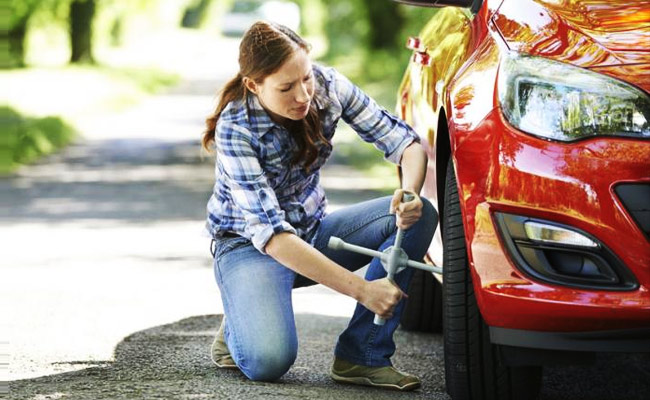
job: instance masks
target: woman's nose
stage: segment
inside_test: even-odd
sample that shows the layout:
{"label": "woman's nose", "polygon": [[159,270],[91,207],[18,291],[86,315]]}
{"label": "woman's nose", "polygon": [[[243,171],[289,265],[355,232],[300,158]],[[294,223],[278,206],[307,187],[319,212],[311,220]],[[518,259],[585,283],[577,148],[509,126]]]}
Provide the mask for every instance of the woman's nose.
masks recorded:
{"label": "woman's nose", "polygon": [[308,86],[304,84],[300,84],[299,86],[298,84],[298,91],[296,94],[296,99],[295,97],[296,102],[303,104],[309,101],[311,96],[310,95]]}

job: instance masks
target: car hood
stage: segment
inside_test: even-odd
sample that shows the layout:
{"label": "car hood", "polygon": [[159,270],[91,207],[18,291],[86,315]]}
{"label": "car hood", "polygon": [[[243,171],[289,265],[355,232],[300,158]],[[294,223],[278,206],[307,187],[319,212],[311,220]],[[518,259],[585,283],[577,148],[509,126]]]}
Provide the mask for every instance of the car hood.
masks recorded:
{"label": "car hood", "polygon": [[510,49],[529,54],[549,58],[587,68],[617,66],[635,64],[650,64],[650,3],[646,0],[505,0],[493,16],[492,20]]}

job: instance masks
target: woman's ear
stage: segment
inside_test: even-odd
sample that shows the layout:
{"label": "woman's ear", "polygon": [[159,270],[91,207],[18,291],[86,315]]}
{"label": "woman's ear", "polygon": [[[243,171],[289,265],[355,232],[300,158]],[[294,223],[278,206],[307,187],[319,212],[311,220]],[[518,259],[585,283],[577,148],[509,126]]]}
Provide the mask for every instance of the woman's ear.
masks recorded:
{"label": "woman's ear", "polygon": [[257,95],[258,87],[257,83],[253,80],[247,77],[243,77],[243,83],[247,90]]}

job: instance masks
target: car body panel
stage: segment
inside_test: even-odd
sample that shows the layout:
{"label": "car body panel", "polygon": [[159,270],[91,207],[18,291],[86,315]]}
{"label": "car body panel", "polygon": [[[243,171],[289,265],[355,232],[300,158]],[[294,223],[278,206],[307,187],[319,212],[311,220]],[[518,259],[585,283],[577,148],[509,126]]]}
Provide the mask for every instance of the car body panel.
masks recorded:
{"label": "car body panel", "polygon": [[650,62],[650,4],[645,0],[505,0],[494,17],[494,21],[511,50],[552,59],[583,67],[645,63]]}
{"label": "car body panel", "polygon": [[645,91],[650,93],[650,63],[645,64],[641,64],[623,65],[598,67],[591,69],[594,71],[599,72],[632,84]]}
{"label": "car body panel", "polygon": [[[641,139],[597,137],[570,143],[562,143],[531,136],[512,127],[504,118],[499,107],[496,84],[500,56],[513,50],[553,59],[614,77],[649,92],[650,77],[648,3],[637,1],[502,0],[485,2],[477,16],[442,8],[419,34],[422,42],[444,44],[444,29],[454,20],[449,35],[464,45],[451,52],[434,46],[426,49],[433,59],[432,67],[423,67],[411,62],[400,87],[397,111],[418,133],[429,157],[428,172],[423,193],[440,211],[446,164],[442,147],[446,146],[455,167],[474,288],[482,316],[490,326],[539,331],[572,332],[650,327],[650,242],[613,192],[616,185],[629,182],[650,184],[650,141]],[[549,220],[575,227],[598,238],[625,264],[639,282],[638,290],[618,291],[579,289],[537,281],[518,270],[501,242],[494,220],[494,212],[506,212]],[[440,266],[442,262],[442,244],[439,227],[429,250],[429,258]],[[588,18],[580,19],[580,10],[586,10]],[[450,60],[463,60],[462,65],[446,61]]]}

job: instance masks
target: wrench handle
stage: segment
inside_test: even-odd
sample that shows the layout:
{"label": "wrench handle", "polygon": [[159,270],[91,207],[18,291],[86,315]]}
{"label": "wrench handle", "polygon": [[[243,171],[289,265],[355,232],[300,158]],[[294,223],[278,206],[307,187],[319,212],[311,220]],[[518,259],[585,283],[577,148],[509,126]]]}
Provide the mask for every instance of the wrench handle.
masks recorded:
{"label": "wrench handle", "polygon": [[[393,248],[393,250],[388,256],[387,278],[391,281],[394,281],[394,275],[397,268],[397,264],[395,255],[397,254],[397,250],[401,248],[401,244],[403,237],[403,230],[398,228]],[[404,203],[412,201],[415,197],[413,194],[405,192],[402,196],[401,202]],[[376,325],[383,326],[386,321],[385,319],[376,314],[373,322]]]}
{"label": "wrench handle", "polygon": [[[403,230],[398,228],[394,245],[395,248],[400,248],[403,236]],[[404,203],[410,202],[410,201],[414,200],[415,196],[413,194],[405,192],[402,196],[401,202]]]}

